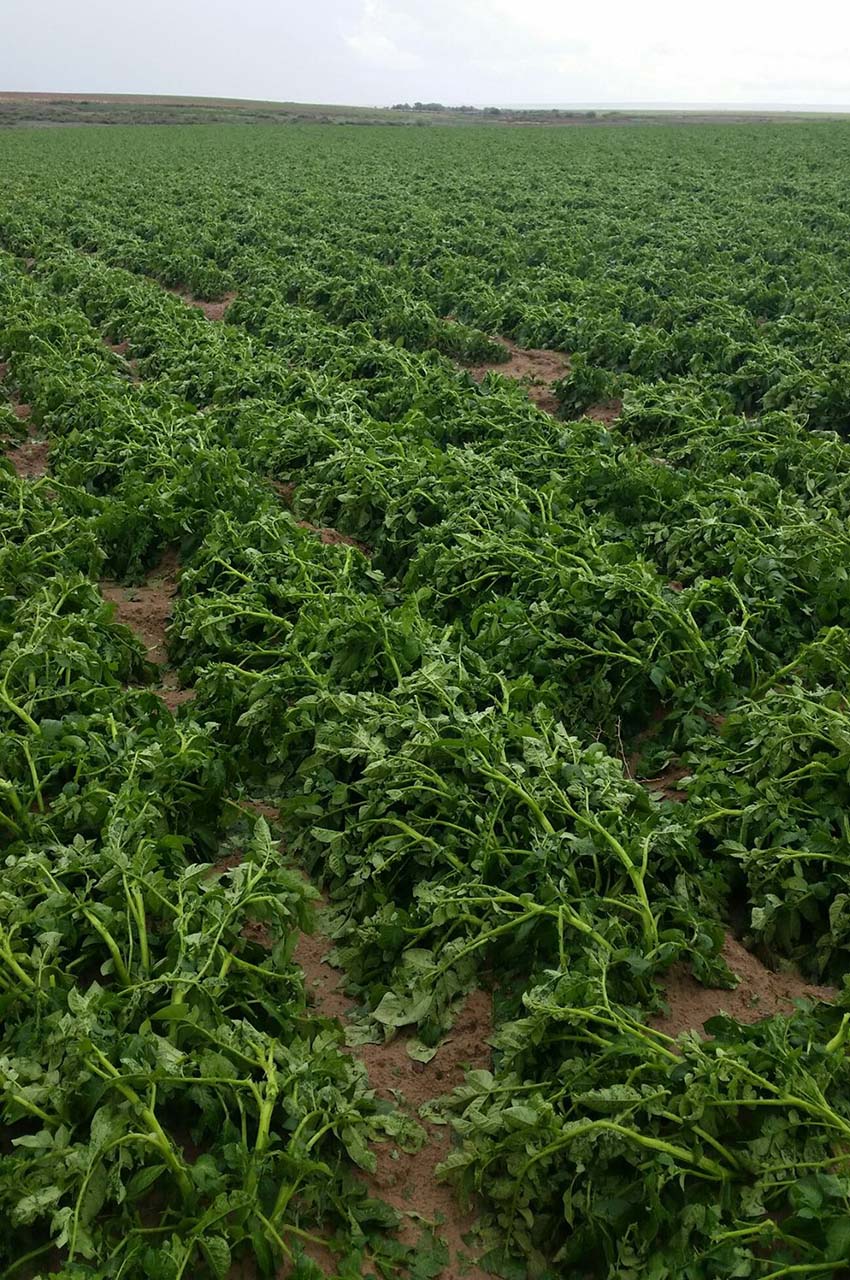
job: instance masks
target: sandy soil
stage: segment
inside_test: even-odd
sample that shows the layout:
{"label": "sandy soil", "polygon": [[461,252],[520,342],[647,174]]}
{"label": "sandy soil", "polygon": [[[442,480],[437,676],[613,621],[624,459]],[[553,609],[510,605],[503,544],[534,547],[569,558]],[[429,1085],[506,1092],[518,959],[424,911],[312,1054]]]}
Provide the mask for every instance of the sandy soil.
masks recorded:
{"label": "sandy soil", "polygon": [[169,292],[180,298],[183,302],[202,311],[208,320],[218,322],[223,319],[228,308],[236,297],[235,291],[227,293],[220,299],[212,301],[200,299],[189,292],[176,288],[167,288]]}
{"label": "sandy soil", "polygon": [[617,398],[600,402],[586,409],[583,416],[599,422],[606,426],[611,425],[620,415],[623,403],[621,399]]}
{"label": "sandy soil", "polygon": [[465,367],[475,382],[481,382],[489,371],[520,381],[527,382],[529,398],[542,410],[554,416],[558,409],[558,402],[551,389],[551,384],[565,376],[570,366],[569,356],[565,353],[546,349],[525,349],[509,340],[500,337],[495,340],[501,343],[509,353],[508,361],[496,363],[482,363]]}
{"label": "sandy soil", "polygon": [[731,970],[741,980],[734,991],[702,987],[682,965],[673,965],[663,984],[668,1012],[650,1020],[650,1025],[671,1037],[688,1030],[701,1031],[704,1023],[716,1014],[725,1013],[742,1023],[750,1024],[775,1014],[792,1012],[796,999],[831,1000],[837,995],[833,988],[810,985],[795,973],[778,973],[768,969],[736,939],[727,934],[722,951],[723,957]]}
{"label": "sandy soil", "polygon": [[[451,1133],[449,1127],[423,1123],[428,1138],[423,1148],[414,1155],[403,1151],[390,1142],[374,1145],[378,1171],[373,1175],[362,1174],[371,1191],[404,1215],[398,1238],[409,1244],[415,1244],[423,1223],[440,1223],[436,1233],[446,1241],[451,1261],[442,1274],[444,1280],[485,1280],[489,1274],[468,1260],[475,1253],[463,1241],[473,1228],[476,1213],[462,1210],[450,1188],[436,1179],[435,1171],[450,1149]],[[492,1032],[491,998],[486,992],[475,991],[469,997],[430,1063],[415,1062],[407,1053],[407,1040],[400,1036],[387,1043],[362,1045],[350,1050],[366,1065],[372,1087],[380,1097],[395,1102],[415,1119],[420,1106],[448,1092],[463,1081],[465,1070],[490,1066],[489,1036]],[[308,997],[315,1011],[344,1022],[353,1004],[341,989],[342,975],[322,958],[332,945],[320,934],[301,936],[294,956],[304,971]]]}

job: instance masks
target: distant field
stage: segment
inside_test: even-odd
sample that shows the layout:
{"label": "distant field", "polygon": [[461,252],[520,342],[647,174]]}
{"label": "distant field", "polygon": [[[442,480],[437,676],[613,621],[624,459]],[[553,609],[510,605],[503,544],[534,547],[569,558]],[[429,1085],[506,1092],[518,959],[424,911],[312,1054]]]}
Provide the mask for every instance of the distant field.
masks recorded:
{"label": "distant field", "polygon": [[[32,92],[0,91],[0,127],[81,124],[292,123],[318,122],[344,124],[384,123],[393,125],[454,124],[561,124],[565,125],[638,124],[787,122],[814,119],[811,115],[790,112],[694,111],[641,111],[502,108],[494,111],[469,108],[398,110],[387,108],[233,99],[216,97]],[[823,112],[823,116],[830,119],[835,113]]]}

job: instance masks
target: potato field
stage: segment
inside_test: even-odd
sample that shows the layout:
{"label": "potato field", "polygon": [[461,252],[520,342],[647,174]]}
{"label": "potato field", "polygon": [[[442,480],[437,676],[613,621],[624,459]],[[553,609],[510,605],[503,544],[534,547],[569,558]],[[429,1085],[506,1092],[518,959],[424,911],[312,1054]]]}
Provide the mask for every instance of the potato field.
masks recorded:
{"label": "potato field", "polygon": [[0,137],[0,1191],[0,1275],[16,1280],[251,1280],[272,1277],[479,1280],[776,1280],[850,1276],[850,617],[850,125],[840,123],[601,127],[162,126],[9,130]]}

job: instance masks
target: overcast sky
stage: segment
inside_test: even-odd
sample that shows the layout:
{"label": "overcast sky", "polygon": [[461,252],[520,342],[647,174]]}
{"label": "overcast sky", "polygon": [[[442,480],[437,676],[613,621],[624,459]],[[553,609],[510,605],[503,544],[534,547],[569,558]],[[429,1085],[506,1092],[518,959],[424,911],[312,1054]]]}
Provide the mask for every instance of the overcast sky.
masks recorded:
{"label": "overcast sky", "polygon": [[313,102],[386,105],[396,101],[437,100],[450,104],[661,102],[826,104],[850,104],[850,6],[846,0],[710,0],[698,5],[685,0],[586,0],[577,6],[561,0],[253,0],[0,0],[0,85],[1,89],[186,94]]}

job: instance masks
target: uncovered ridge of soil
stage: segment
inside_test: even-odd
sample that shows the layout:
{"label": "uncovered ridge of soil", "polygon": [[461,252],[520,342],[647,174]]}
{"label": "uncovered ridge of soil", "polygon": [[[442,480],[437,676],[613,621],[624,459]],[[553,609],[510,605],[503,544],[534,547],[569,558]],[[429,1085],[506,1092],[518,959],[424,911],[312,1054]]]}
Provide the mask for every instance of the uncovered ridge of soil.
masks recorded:
{"label": "uncovered ridge of soil", "polygon": [[623,407],[623,401],[619,398],[615,398],[592,405],[584,411],[584,417],[597,421],[606,426],[610,425],[619,417]]}
{"label": "uncovered ridge of soil", "polygon": [[558,410],[558,402],[551,389],[551,384],[565,376],[570,366],[569,356],[565,353],[546,349],[534,349],[522,348],[510,340],[501,337],[493,339],[501,344],[509,354],[507,361],[483,363],[463,366],[474,380],[479,384],[490,371],[512,379],[528,383],[528,397],[542,410],[554,416]]}
{"label": "uncovered ridge of soil", "polygon": [[[39,479],[47,473],[50,444],[41,434],[34,424],[30,422],[31,406],[13,398],[9,404],[17,420],[27,423],[27,437],[24,441],[5,440],[5,451],[18,476],[23,479]],[[5,377],[6,367],[0,365],[0,381]]]}
{"label": "uncovered ridge of soil", "polygon": [[138,359],[126,356],[130,345],[129,340],[124,340],[120,342],[116,343],[104,339],[104,344],[106,348],[120,359],[124,367],[129,374],[131,381],[137,385],[140,381],[138,374]]}
{"label": "uncovered ridge of soil", "polygon": [[[365,1064],[371,1087],[379,1097],[393,1102],[425,1128],[426,1142],[417,1153],[407,1153],[391,1142],[377,1143],[373,1148],[377,1161],[376,1173],[361,1175],[372,1192],[395,1209],[403,1218],[398,1234],[400,1241],[413,1246],[419,1237],[422,1223],[435,1225],[436,1234],[446,1241],[450,1259],[441,1280],[487,1280],[489,1274],[476,1265],[463,1239],[473,1230],[476,1214],[461,1208],[450,1186],[437,1180],[435,1169],[450,1151],[451,1129],[419,1118],[419,1108],[462,1083],[466,1069],[490,1067],[489,1035],[493,1034],[491,1000],[486,991],[471,992],[430,1063],[415,1062],[407,1052],[407,1039],[400,1035],[386,1043],[360,1045],[347,1049]],[[353,1005],[342,989],[343,976],[323,958],[332,945],[321,933],[300,936],[294,955],[304,972],[308,999],[317,1014],[344,1022]]]}
{"label": "uncovered ridge of soil", "polygon": [[660,795],[665,799],[678,803],[684,802],[687,798],[687,792],[676,785],[691,775],[691,770],[684,766],[673,762],[666,767],[661,773],[651,778],[641,778],[635,779],[649,791]]}
{"label": "uncovered ridge of soil", "polygon": [[272,488],[287,508],[291,508],[296,488],[296,483],[292,481],[285,482],[270,478],[269,482]]}
{"label": "uncovered ridge of soil", "polygon": [[837,992],[832,988],[808,984],[797,973],[772,971],[731,935],[727,935],[722,948],[722,955],[730,969],[740,980],[735,990],[708,988],[698,983],[683,965],[673,965],[663,981],[664,997],[668,1011],[649,1020],[649,1025],[667,1035],[675,1037],[686,1031],[694,1030],[701,1033],[705,1022],[721,1013],[729,1015],[740,1023],[751,1024],[776,1014],[792,1012],[796,1000],[806,998],[815,1001],[831,1001]]}
{"label": "uncovered ridge of soil", "polygon": [[369,547],[357,539],[332,528],[317,526],[306,520],[296,520],[297,526],[316,534],[324,545],[346,545],[354,547],[367,557],[371,554]]}
{"label": "uncovered ridge of soil", "polygon": [[[660,704],[653,709],[648,726],[640,732],[634,740],[632,753],[627,756],[621,740],[620,751],[626,776],[633,781],[671,801],[681,803],[687,799],[687,793],[677,784],[690,775],[691,770],[672,759],[659,774],[653,777],[647,777],[640,774],[639,767],[644,745],[657,736],[662,724],[669,713],[669,709]],[[670,583],[671,589],[681,585]]]}
{"label": "uncovered ridge of soil", "polygon": [[26,441],[6,451],[6,456],[12,464],[18,476],[23,479],[39,479],[46,475],[48,468],[49,442],[31,435]]}
{"label": "uncovered ridge of soil", "polygon": [[205,300],[197,297],[187,290],[176,288],[168,288],[168,291],[178,297],[186,304],[201,310],[208,320],[215,322],[222,321],[228,308],[237,296],[235,292],[229,292],[225,294],[218,300]]}
{"label": "uncovered ridge of soil", "polygon": [[[317,535],[322,543],[326,545],[345,545],[353,547],[360,551],[365,557],[371,557],[371,550],[369,546],[361,541],[334,528],[318,526],[305,519],[298,519],[295,523],[299,527]],[[269,477],[269,484],[287,509],[291,509],[296,486],[294,482],[282,482]]]}
{"label": "uncovered ridge of soil", "polygon": [[169,666],[166,644],[166,632],[171,619],[172,602],[177,590],[180,566],[176,551],[168,548],[140,586],[132,587],[109,580],[103,580],[100,585],[103,598],[115,605],[117,620],[130,628],[143,643],[147,651],[148,660],[161,669],[160,683],[156,691],[170,711],[193,697],[193,690],[180,688],[177,673]]}

